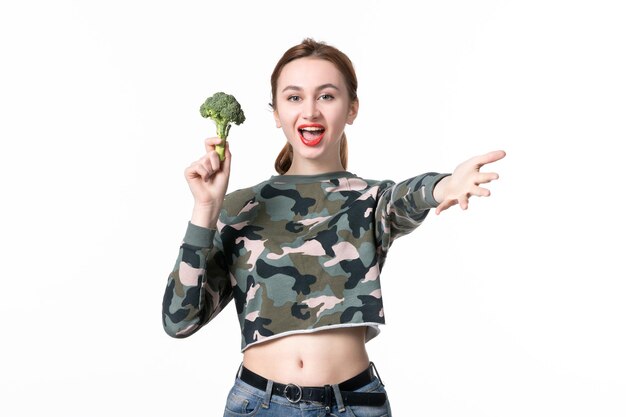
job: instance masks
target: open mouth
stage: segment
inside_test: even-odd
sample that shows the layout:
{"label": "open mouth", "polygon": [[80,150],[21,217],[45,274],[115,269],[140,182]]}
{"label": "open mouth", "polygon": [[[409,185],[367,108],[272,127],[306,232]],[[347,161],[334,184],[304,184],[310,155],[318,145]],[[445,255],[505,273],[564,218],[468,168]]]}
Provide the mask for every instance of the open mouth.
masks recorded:
{"label": "open mouth", "polygon": [[308,124],[306,125],[301,125],[298,129],[299,135],[302,142],[307,146],[315,146],[321,141],[323,137],[325,132],[325,128],[321,125],[317,124]]}

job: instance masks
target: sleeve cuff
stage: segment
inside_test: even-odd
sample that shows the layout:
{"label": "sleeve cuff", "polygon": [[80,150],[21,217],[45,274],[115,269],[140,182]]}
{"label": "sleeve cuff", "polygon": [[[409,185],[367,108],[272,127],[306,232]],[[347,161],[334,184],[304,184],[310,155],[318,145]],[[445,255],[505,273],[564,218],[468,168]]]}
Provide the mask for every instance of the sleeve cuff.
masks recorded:
{"label": "sleeve cuff", "polygon": [[188,244],[194,246],[205,248],[209,248],[213,246],[213,241],[216,231],[215,229],[211,229],[195,225],[188,221],[187,229],[183,241]]}
{"label": "sleeve cuff", "polygon": [[438,182],[445,177],[450,176],[450,173],[441,173],[443,174],[438,174],[432,177],[431,178],[428,184],[425,185],[424,189],[424,193],[423,197],[427,204],[434,208],[441,204],[435,200],[434,195],[434,189]]}

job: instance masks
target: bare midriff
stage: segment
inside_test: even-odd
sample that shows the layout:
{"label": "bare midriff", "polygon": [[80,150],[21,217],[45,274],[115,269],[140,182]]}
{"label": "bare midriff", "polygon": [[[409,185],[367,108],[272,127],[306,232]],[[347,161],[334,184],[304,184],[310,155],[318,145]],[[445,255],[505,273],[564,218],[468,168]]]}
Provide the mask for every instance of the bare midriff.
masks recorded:
{"label": "bare midriff", "polygon": [[246,368],[268,379],[285,384],[292,383],[304,386],[322,386],[326,384],[334,384],[342,382],[358,374],[367,368],[369,364],[369,360],[365,347],[365,326],[325,330],[312,333],[291,335],[282,337],[252,346],[244,351],[243,363]]}

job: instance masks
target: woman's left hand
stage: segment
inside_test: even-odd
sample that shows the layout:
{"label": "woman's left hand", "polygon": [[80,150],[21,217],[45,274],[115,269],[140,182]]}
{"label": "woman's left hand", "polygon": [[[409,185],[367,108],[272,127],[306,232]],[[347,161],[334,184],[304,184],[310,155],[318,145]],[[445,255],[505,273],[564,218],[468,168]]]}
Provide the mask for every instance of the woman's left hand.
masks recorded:
{"label": "woman's left hand", "polygon": [[436,208],[436,215],[447,209],[457,204],[464,210],[468,208],[470,196],[490,196],[490,190],[479,186],[482,184],[488,183],[499,178],[498,174],[493,172],[489,173],[480,172],[480,169],[485,165],[499,160],[505,157],[506,153],[500,150],[471,158],[457,166],[451,176],[446,177],[439,181],[435,187],[433,194],[436,201],[440,203]]}

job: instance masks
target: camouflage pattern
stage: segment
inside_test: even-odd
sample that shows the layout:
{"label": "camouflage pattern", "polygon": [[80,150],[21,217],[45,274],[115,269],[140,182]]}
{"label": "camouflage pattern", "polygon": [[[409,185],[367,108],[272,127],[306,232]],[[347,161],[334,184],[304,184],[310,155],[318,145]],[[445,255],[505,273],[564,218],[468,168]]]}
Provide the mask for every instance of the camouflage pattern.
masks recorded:
{"label": "camouflage pattern", "polygon": [[255,343],[292,333],[307,332],[341,326],[369,325],[369,339],[377,334],[379,324],[385,324],[380,281],[380,273],[392,242],[418,227],[437,203],[432,196],[434,184],[446,174],[427,173],[402,182],[364,180],[347,171],[311,176],[275,176],[253,187],[232,192],[226,196],[216,231],[189,224],[174,269],[169,277],[163,301],[163,324],[167,333],[174,337],[187,337],[215,317],[234,297],[242,332],[242,351]]}

